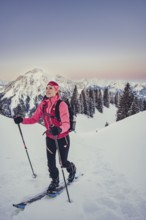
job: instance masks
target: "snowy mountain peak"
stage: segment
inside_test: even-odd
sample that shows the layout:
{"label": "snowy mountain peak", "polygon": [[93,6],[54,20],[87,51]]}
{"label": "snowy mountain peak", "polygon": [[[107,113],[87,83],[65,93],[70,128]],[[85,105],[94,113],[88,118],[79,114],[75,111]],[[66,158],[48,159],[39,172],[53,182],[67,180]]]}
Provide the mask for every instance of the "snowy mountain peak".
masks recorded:
{"label": "snowy mountain peak", "polygon": [[[6,87],[4,91],[4,96],[2,97],[3,103],[11,103],[11,115],[13,115],[12,109],[14,109],[20,105],[21,105],[22,108],[23,104],[25,107],[25,109],[29,107],[31,109],[32,109],[39,103],[43,96],[44,96],[45,92],[46,85],[48,81],[48,76],[42,70],[38,69],[33,69],[33,70],[28,72],[24,74],[19,76],[16,80],[12,82],[7,86]],[[9,113],[9,107],[7,105],[7,110]]]}
{"label": "snowy mountain peak", "polygon": [[34,92],[36,95],[42,91],[42,93],[44,92],[44,88],[45,88],[47,81],[48,83],[48,78],[47,74],[45,74],[42,70],[38,69],[33,69],[33,70],[28,72],[23,75],[21,75],[14,81],[9,84],[5,89],[5,96],[9,97],[11,96],[18,95],[19,97],[23,95],[23,96],[28,95],[30,95],[31,96]]}
{"label": "snowy mountain peak", "polygon": [[35,68],[29,71],[24,74],[25,76],[28,75],[34,75],[35,78],[38,74],[38,76],[45,75],[47,74],[41,69],[39,68]]}

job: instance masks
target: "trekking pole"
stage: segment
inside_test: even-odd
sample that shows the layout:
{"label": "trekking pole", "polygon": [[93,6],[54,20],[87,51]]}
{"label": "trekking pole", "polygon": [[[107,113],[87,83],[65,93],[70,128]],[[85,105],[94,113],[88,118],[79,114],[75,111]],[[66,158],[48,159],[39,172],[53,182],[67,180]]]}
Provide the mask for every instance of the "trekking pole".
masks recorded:
{"label": "trekking pole", "polygon": [[34,178],[38,177],[37,176],[34,172],[30,158],[28,153],[26,145],[24,139],[20,125],[19,123],[18,126],[20,133],[24,146],[24,147],[26,151],[26,152],[29,162],[33,175]]}
{"label": "trekking pole", "polygon": [[57,138],[57,136],[54,136],[55,140],[55,144],[58,151],[59,158],[62,172],[65,185],[67,195],[68,199],[68,202],[71,203],[70,197],[69,194],[67,185],[64,172],[62,164],[61,156],[58,143]]}

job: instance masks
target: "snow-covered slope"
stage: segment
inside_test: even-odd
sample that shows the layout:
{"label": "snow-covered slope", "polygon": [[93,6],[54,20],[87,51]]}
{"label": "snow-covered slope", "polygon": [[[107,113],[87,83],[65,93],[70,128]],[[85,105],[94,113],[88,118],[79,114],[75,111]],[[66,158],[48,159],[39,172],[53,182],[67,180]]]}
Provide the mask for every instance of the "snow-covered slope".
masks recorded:
{"label": "snow-covered slope", "polygon": [[[22,129],[35,172],[39,175],[35,180],[31,176],[31,172],[17,125],[13,124],[13,120],[0,116],[0,121],[1,125],[0,132],[0,139],[1,143],[0,150],[0,217],[4,220],[24,220],[29,219],[34,220],[47,219],[56,220],[73,220],[77,219],[88,220],[146,220],[146,175],[145,170],[146,162],[145,158],[146,152],[146,134],[145,136],[146,125],[145,120],[146,116],[146,112],[143,112],[114,123],[107,127],[97,131],[98,125],[101,126],[101,120],[100,115],[97,111],[94,120],[78,115],[77,122],[77,133],[71,133],[71,144],[69,160],[74,161],[77,167],[77,173],[84,173],[80,180],[69,187],[70,196],[73,202],[69,205],[65,191],[55,199],[49,200],[45,198],[28,206],[24,211],[19,211],[12,207],[12,203],[17,203],[33,194],[40,192],[48,185],[50,181],[47,169],[47,162],[45,152],[45,137],[41,135],[45,129],[40,125],[21,125]],[[114,115],[114,108],[111,111],[104,112],[105,120],[103,124]],[[60,171],[60,179],[62,179],[62,175]],[[66,177],[68,173],[64,170]]]}
{"label": "snow-covered slope", "polygon": [[0,80],[0,93],[2,93],[7,85],[9,84],[7,83],[9,82]]}

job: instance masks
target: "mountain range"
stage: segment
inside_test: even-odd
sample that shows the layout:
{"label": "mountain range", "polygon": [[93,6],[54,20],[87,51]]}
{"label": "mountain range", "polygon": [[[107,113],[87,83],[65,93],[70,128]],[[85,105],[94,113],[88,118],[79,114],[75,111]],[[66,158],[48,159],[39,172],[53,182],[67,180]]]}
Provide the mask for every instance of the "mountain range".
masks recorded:
{"label": "mountain range", "polygon": [[[118,92],[122,92],[127,82],[123,80],[106,80],[90,79],[74,80],[68,79],[61,75],[53,75],[45,73],[43,70],[36,68],[24,74],[19,76],[17,79],[11,82],[7,83],[0,81],[0,107],[4,112],[4,114],[12,116],[14,115],[14,109],[18,107],[19,104],[24,105],[24,109],[25,108],[29,109],[29,114],[32,109],[34,109],[40,101],[44,95],[46,86],[49,80],[53,80],[57,82],[60,86],[60,92],[61,96],[65,96],[68,98],[70,98],[74,89],[75,85],[77,86],[79,94],[83,89],[85,89],[89,87],[94,88],[99,88],[103,89],[108,86],[110,92],[114,93]],[[138,96],[145,99],[146,97],[146,81],[130,81],[129,83]]]}

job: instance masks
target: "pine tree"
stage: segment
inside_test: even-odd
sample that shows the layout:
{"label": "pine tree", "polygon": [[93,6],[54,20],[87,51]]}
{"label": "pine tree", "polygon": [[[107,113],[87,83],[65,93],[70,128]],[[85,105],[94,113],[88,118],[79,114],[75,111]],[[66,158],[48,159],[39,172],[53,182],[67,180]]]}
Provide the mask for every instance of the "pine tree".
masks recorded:
{"label": "pine tree", "polygon": [[97,104],[97,108],[100,113],[103,113],[103,99],[101,89],[99,89],[98,94]]}
{"label": "pine tree", "polygon": [[118,107],[119,105],[120,96],[119,92],[116,92],[115,99],[115,106]]}
{"label": "pine tree", "polygon": [[129,116],[128,113],[129,110],[132,104],[134,98],[134,94],[129,83],[127,83],[124,89],[123,93],[120,98],[119,104],[117,112],[117,121],[125,118]]}
{"label": "pine tree", "polygon": [[139,112],[140,112],[139,103],[139,101],[137,97],[134,97],[132,104],[128,112],[128,116],[130,116],[135,114]]}
{"label": "pine tree", "polygon": [[143,99],[142,98],[138,99],[140,112],[141,110],[142,112],[144,107],[143,104]]}
{"label": "pine tree", "polygon": [[93,116],[95,113],[95,97],[94,90],[90,88],[89,91],[89,107],[90,117],[94,117]]}
{"label": "pine tree", "polygon": [[109,108],[110,102],[109,95],[109,91],[108,86],[106,89],[105,87],[103,98],[103,102],[105,107]]}
{"label": "pine tree", "polygon": [[83,94],[82,91],[79,97],[79,112],[80,114],[84,114],[84,109],[83,98]]}
{"label": "pine tree", "polygon": [[146,100],[144,100],[143,103],[143,109],[145,112],[146,108]]}
{"label": "pine tree", "polygon": [[74,115],[75,115],[79,112],[79,108],[78,97],[78,92],[76,84],[75,86],[71,100],[71,106],[73,107]]}
{"label": "pine tree", "polygon": [[97,107],[98,105],[98,101],[99,93],[99,89],[96,89],[95,92],[95,108],[98,109]]}
{"label": "pine tree", "polygon": [[90,116],[89,109],[89,101],[88,97],[86,93],[87,91],[86,90],[82,90],[81,94],[82,92],[83,106],[83,114]]}
{"label": "pine tree", "polygon": [[109,92],[109,99],[111,104],[115,104],[115,97],[113,93],[111,92]]}

